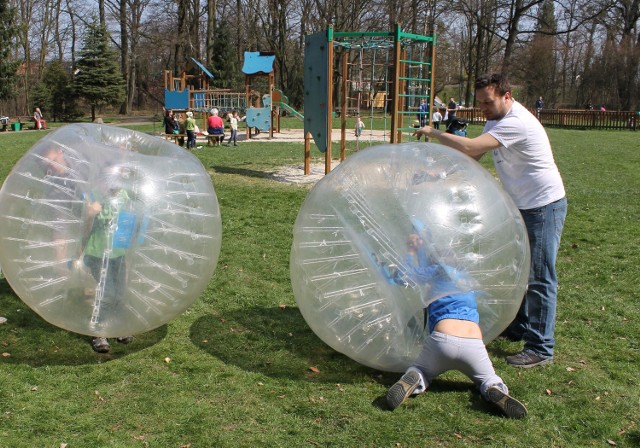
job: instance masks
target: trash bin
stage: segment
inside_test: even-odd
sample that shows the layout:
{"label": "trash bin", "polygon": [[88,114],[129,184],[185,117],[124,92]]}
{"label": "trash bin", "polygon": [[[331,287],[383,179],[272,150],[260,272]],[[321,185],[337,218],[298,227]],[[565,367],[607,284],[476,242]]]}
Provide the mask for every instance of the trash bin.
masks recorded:
{"label": "trash bin", "polygon": [[21,127],[21,123],[19,122],[14,122],[16,123],[11,123],[11,127],[12,131],[20,131]]}

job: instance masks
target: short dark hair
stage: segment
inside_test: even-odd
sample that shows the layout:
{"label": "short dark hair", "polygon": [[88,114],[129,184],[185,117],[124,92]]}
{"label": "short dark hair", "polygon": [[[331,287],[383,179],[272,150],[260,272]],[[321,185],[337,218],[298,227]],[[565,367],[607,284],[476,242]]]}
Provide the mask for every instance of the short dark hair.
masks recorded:
{"label": "short dark hair", "polygon": [[503,95],[511,91],[511,87],[509,82],[504,74],[498,73],[487,73],[479,76],[476,80],[474,86],[476,90],[487,87],[493,85],[498,93],[501,95]]}

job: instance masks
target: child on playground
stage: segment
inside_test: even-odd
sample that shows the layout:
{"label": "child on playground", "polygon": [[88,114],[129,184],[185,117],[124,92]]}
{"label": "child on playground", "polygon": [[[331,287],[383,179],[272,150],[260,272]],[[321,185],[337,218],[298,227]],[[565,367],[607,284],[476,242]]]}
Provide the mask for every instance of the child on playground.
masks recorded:
{"label": "child on playground", "polygon": [[362,121],[360,116],[358,115],[356,119],[355,128],[355,136],[357,137],[361,136],[363,129],[364,131],[365,125],[363,121]]}
{"label": "child on playground", "polygon": [[191,149],[195,148],[196,144],[196,123],[193,117],[193,112],[189,111],[185,113],[187,117],[185,120],[185,129],[187,136],[187,149]]}
{"label": "child on playground", "polygon": [[436,109],[432,117],[432,121],[434,129],[440,129],[440,124],[443,120],[443,116],[440,109]]}
{"label": "child on playground", "polygon": [[419,283],[430,285],[429,299],[434,299],[427,307],[427,321],[429,333],[425,341],[421,352],[415,362],[389,390],[386,396],[387,405],[392,410],[398,407],[410,396],[423,393],[437,376],[449,370],[458,370],[470,378],[479,389],[483,398],[496,406],[509,418],[522,418],[526,416],[527,410],[523,404],[509,395],[508,388],[496,373],[483,342],[476,302],[477,292],[461,285],[470,283],[467,275],[452,267],[431,259],[426,251],[424,240],[418,234],[411,234],[407,240],[408,252],[406,257],[407,265],[411,267],[409,274]]}
{"label": "child on playground", "polygon": [[231,131],[228,142],[227,141],[226,146],[229,146],[233,141],[233,146],[238,146],[237,141],[238,125],[239,115],[237,111],[233,111],[227,115],[228,120],[230,125]]}

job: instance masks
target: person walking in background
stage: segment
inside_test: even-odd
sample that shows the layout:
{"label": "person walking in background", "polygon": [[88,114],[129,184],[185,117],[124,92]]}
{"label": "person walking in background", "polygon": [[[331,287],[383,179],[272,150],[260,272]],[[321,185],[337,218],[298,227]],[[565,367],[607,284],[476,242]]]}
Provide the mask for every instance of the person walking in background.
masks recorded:
{"label": "person walking in background", "polygon": [[508,364],[514,367],[527,368],[548,364],[553,361],[555,342],[555,326],[558,284],[556,262],[567,210],[567,201],[562,178],[554,159],[550,142],[543,126],[525,107],[513,99],[508,81],[501,73],[480,75],[475,82],[476,100],[487,122],[481,135],[473,139],[446,133],[428,126],[419,129],[416,134],[436,138],[442,143],[477,159],[491,150],[496,171],[504,187],[520,211],[527,229],[531,253],[531,266],[527,291],[517,315],[502,336],[514,341],[524,341],[524,347],[521,352],[506,358]]}
{"label": "person walking in background", "polygon": [[436,110],[433,115],[432,118],[433,127],[436,129],[440,129],[440,124],[443,120],[443,116],[439,109],[436,109]]}
{"label": "person walking in background", "polygon": [[360,137],[365,127],[365,125],[360,116],[359,115],[356,117],[355,128],[355,135],[356,137]]}
{"label": "person walking in background", "polygon": [[447,122],[446,120],[447,128],[450,123],[456,116],[457,111],[458,109],[458,105],[453,97],[451,97],[447,107]]}
{"label": "person walking in background", "polygon": [[543,108],[544,110],[544,103],[543,98],[541,95],[536,101],[535,103],[536,115],[539,120],[540,118],[540,113]]}

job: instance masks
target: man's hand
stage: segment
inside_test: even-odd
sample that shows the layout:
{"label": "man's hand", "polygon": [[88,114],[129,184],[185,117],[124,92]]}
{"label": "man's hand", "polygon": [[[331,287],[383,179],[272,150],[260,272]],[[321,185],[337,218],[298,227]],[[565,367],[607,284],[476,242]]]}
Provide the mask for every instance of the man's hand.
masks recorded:
{"label": "man's hand", "polygon": [[421,136],[424,136],[428,138],[433,137],[434,129],[430,126],[427,125],[418,129],[414,132],[413,136],[417,136],[419,140]]}

